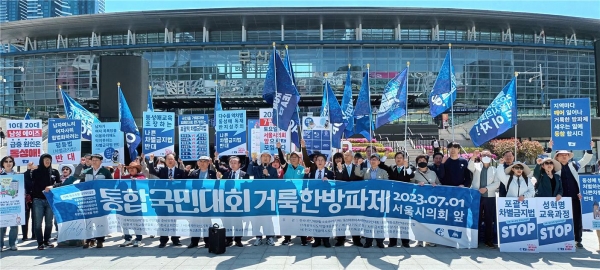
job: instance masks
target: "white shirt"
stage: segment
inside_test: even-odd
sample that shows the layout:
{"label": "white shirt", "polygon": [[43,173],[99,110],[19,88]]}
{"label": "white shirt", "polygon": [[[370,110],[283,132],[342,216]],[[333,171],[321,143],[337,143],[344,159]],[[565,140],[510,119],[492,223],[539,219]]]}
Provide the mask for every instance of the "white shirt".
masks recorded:
{"label": "white shirt", "polygon": [[[322,180],[325,176],[325,170],[323,169],[317,169],[315,173],[315,179],[317,179]],[[320,171],[320,176],[321,176],[319,179],[319,173]]]}

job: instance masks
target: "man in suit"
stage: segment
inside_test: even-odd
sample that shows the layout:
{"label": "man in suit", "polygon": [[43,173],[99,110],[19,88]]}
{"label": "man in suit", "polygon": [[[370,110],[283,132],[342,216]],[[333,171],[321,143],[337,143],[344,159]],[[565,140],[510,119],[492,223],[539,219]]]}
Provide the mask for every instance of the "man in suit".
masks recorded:
{"label": "man in suit", "polygon": [[[355,174],[360,177],[361,177],[365,180],[388,180],[389,176],[386,170],[379,168],[380,163],[380,159],[379,154],[375,153],[370,156],[369,161],[370,163],[370,167],[365,169],[361,169],[357,167],[355,170]],[[364,245],[362,246],[365,248],[370,248],[373,243],[373,238],[369,238],[367,237]],[[378,248],[385,248],[383,243],[384,239],[382,238],[377,238],[376,240]]]}
{"label": "man in suit", "polygon": [[[353,164],[353,154],[351,150],[347,150],[343,156],[344,162],[335,165],[335,180],[344,181],[358,181],[362,180],[362,177],[357,176],[354,171],[357,165]],[[361,247],[363,246],[361,242],[360,231],[358,234],[352,236],[353,245]],[[336,241],[335,246],[343,246],[345,242],[346,236],[340,236],[336,237]]]}
{"label": "man in suit", "polygon": [[[206,180],[211,179],[215,180],[218,179],[215,171],[209,169],[211,162],[210,157],[206,156],[201,156],[197,163],[198,169],[194,170],[189,174],[188,179],[193,179]],[[198,247],[199,243],[200,237],[191,237],[191,241],[187,248],[194,248]],[[208,237],[204,237],[203,239],[205,243],[205,248],[209,247]],[[215,186],[212,188],[219,189],[220,181],[215,181]]]}
{"label": "man in suit", "polygon": [[[225,190],[228,191],[234,189],[241,191],[241,181],[235,181],[241,179],[249,179],[249,175],[241,169],[241,165],[239,157],[235,156],[231,156],[228,161],[229,163],[229,169],[221,174],[223,175],[221,179],[226,179],[225,184]],[[232,246],[235,240],[235,246],[239,247],[243,247],[241,240],[243,233],[243,222],[235,222],[233,225],[235,231],[235,234],[240,236],[230,237],[226,237],[227,241],[226,246]],[[232,227],[226,225],[224,227]],[[238,234],[238,230],[241,230]]]}
{"label": "man in suit", "polygon": [[[148,167],[150,173],[156,176],[160,179],[167,179],[171,180],[176,179],[187,179],[184,170],[177,168],[177,163],[174,154],[166,154],[165,158],[166,166],[161,168],[157,171],[151,163]],[[164,248],[169,240],[169,236],[160,236],[160,241],[159,248]],[[171,236],[172,246],[180,246],[182,245],[180,241],[178,236]]]}
{"label": "man in suit", "polygon": [[[391,180],[404,182],[411,183],[414,176],[416,170],[410,166],[405,152],[401,151],[396,153],[394,158],[395,164],[393,167],[385,166],[387,172],[388,172],[390,181]],[[389,241],[388,247],[393,247],[397,246],[397,238],[390,238],[390,243]],[[401,239],[402,245],[403,247],[408,248],[410,247],[409,242],[411,241],[408,239]]]}
{"label": "man in suit", "polygon": [[[371,145],[366,147],[366,158],[370,158],[373,154],[377,154],[377,148],[374,146]],[[366,160],[360,164],[360,166],[361,170],[366,168],[370,168],[370,164],[371,164],[370,160]],[[380,158],[380,164],[384,164],[387,159],[387,157],[385,156]]]}
{"label": "man in suit", "polygon": [[[311,179],[324,181],[331,180],[335,180],[334,173],[325,167],[326,163],[326,157],[322,154],[318,154],[316,157],[316,161],[314,164],[313,168],[309,169],[309,173],[305,175],[305,179]],[[317,247],[321,245],[321,241],[323,244],[326,248],[332,247],[329,241],[329,237],[314,237],[315,240],[311,247]],[[306,239],[301,238],[302,243],[305,245]],[[310,190],[310,180],[308,186]],[[303,152],[307,149],[302,148]]]}
{"label": "man in suit", "polygon": [[[267,151],[266,151],[261,154],[257,167],[253,165],[248,168],[252,168],[248,173],[256,179],[277,179],[278,175],[277,170],[270,165],[274,159],[272,155]],[[274,231],[273,223],[267,222],[262,224],[263,232],[267,236],[266,244],[270,246],[275,246]],[[256,241],[254,242],[254,246],[258,246],[263,244],[262,237],[257,234],[260,234],[260,226],[253,226],[254,235],[256,235]]]}

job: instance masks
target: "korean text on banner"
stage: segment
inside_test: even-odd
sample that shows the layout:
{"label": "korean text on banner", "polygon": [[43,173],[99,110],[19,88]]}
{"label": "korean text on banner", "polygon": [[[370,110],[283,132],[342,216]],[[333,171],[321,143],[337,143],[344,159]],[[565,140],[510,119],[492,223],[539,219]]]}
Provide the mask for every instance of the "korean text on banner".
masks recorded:
{"label": "korean text on banner", "polygon": [[81,156],[81,120],[77,119],[49,119],[48,136],[48,152],[53,158],[53,162],[64,164],[78,164]]}
{"label": "korean text on banner", "polygon": [[586,229],[600,230],[600,175],[580,175],[580,190],[583,197],[581,201],[582,217],[583,228]]}
{"label": "korean text on banner", "polygon": [[539,243],[538,252],[575,252],[573,223],[572,202],[570,197],[563,197],[560,201],[556,201],[556,198],[552,197],[535,197],[536,203],[537,224],[539,235],[538,239]]}
{"label": "korean text on banner", "polygon": [[24,225],[27,221],[25,218],[25,190],[23,174],[17,174],[13,175],[0,175],[0,226],[1,228],[20,225]]}
{"label": "korean text on banner", "polygon": [[289,130],[285,131],[273,125],[272,119],[273,109],[259,109],[259,127],[261,131],[260,153],[267,151],[272,154],[277,154],[277,150],[276,146],[277,142],[280,142],[282,146],[282,150],[285,152],[290,152],[291,142],[291,135]]}
{"label": "korean text on banner", "polygon": [[184,125],[208,125],[209,123],[209,119],[207,114],[195,114],[191,115],[179,115],[178,118],[178,124],[179,126]]}
{"label": "korean text on banner", "polygon": [[247,150],[247,137],[246,114],[246,110],[225,110],[225,111],[216,111],[216,121],[215,125],[216,135],[216,150],[219,154],[219,156],[240,155],[245,155]]}
{"label": "korean text on banner", "polygon": [[331,154],[331,134],[332,136],[331,129],[332,125],[329,121],[328,117],[316,117],[308,116],[303,118],[302,137],[305,141],[308,154],[312,154],[314,151],[318,151],[327,156],[328,158]]}
{"label": "korean text on banner", "polygon": [[175,114],[171,112],[143,112],[143,151],[145,155],[153,154],[156,156],[166,156],[166,155],[174,152],[174,138]]}
{"label": "korean text on banner", "polygon": [[43,150],[42,147],[42,124],[41,120],[7,120],[6,123],[7,127],[6,134],[6,142],[8,150],[7,153],[15,159],[15,166],[25,165],[31,162],[36,163],[41,155]]}
{"label": "korean text on banner", "polygon": [[573,99],[554,99],[550,101],[551,117],[551,135],[553,142],[553,148],[559,150],[587,150],[590,148],[591,134],[591,121],[590,98],[575,98]]}
{"label": "korean text on banner", "polygon": [[201,125],[179,125],[179,156],[182,161],[196,161],[202,156],[210,156],[209,151],[209,128],[207,124]]}
{"label": "korean text on banner", "polygon": [[260,143],[262,139],[261,134],[262,136],[261,131],[259,127],[259,119],[249,119],[247,120],[248,124],[248,143],[249,147],[248,152],[249,150],[250,154],[255,153],[258,155],[260,151]]}
{"label": "korean text on banner", "polygon": [[103,156],[103,165],[109,165],[109,166],[120,163],[124,163],[124,153],[125,149],[124,144],[124,134],[120,130],[120,122],[106,122],[102,123],[93,123],[92,140],[92,152],[95,154],[99,154]]}
{"label": "korean text on banner", "polygon": [[[300,180],[283,181],[275,179],[267,180],[225,181],[211,180],[184,180],[180,181],[152,180],[92,181],[53,189],[47,196],[59,226],[59,241],[71,239],[86,239],[116,232],[121,229],[145,235],[207,236],[207,230],[215,219],[220,219],[229,236],[280,235],[311,235],[317,237],[328,237],[348,234],[353,235],[361,234],[367,237],[382,238],[387,237],[416,239],[459,248],[476,248],[478,243],[477,230],[480,196],[476,190],[463,188],[442,186],[432,187],[386,180],[347,182]],[[189,199],[176,201],[176,195],[188,193]],[[242,224],[251,220],[253,230]],[[119,222],[126,218],[130,222]],[[96,229],[83,229],[92,226]]]}
{"label": "korean text on banner", "polygon": [[499,241],[500,252],[520,252],[537,253],[539,244],[538,239],[538,232],[536,218],[536,203],[535,199],[525,199],[522,203],[516,198],[497,197],[497,217]]}

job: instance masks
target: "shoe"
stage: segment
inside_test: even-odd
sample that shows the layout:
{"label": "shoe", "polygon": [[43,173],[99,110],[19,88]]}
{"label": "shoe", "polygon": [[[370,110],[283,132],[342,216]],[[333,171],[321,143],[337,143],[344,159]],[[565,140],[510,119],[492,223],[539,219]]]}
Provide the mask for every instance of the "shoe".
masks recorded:
{"label": "shoe", "polygon": [[54,245],[49,243],[50,242],[44,242],[43,244],[45,248],[54,248]]}
{"label": "shoe", "polygon": [[489,248],[494,249],[497,247],[491,242],[486,242],[485,245]]}
{"label": "shoe", "polygon": [[150,235],[149,238],[155,238],[155,236],[154,235]]}
{"label": "shoe", "polygon": [[226,245],[228,247],[232,246],[233,245],[233,241],[231,240],[227,240]]}
{"label": "shoe", "polygon": [[90,247],[90,243],[88,242],[87,242],[83,245],[83,249],[88,249]]}
{"label": "shoe", "polygon": [[188,249],[197,248],[199,246],[198,243],[193,243],[187,246]]}
{"label": "shoe", "polygon": [[385,248],[385,245],[382,243],[377,243],[377,247],[380,248]]}
{"label": "shoe", "polygon": [[365,243],[363,246],[363,248],[368,248],[372,247],[372,243]]}
{"label": "shoe", "polygon": [[422,242],[424,241],[417,241],[416,247],[423,247],[426,245]]}
{"label": "shoe", "polygon": [[318,247],[321,245],[321,241],[315,241],[312,245],[313,248]]}
{"label": "shoe", "polygon": [[262,238],[257,238],[254,243],[253,245],[255,246],[259,246],[263,244],[262,242]]}
{"label": "shoe", "polygon": [[235,246],[240,247],[244,247],[244,245],[239,241],[235,241]]}
{"label": "shoe", "polygon": [[314,238],[309,236],[307,237],[306,238],[307,242],[311,242],[315,239]]}
{"label": "shoe", "polygon": [[132,246],[133,247],[139,247],[141,245],[141,241],[135,240],[134,239]]}
{"label": "shoe", "polygon": [[363,244],[360,242],[354,242],[353,245],[359,247],[363,247]]}
{"label": "shoe", "polygon": [[345,242],[343,241],[336,241],[335,245],[333,246],[338,247],[340,247],[345,245]]}
{"label": "shoe", "polygon": [[17,246],[12,246],[11,245],[10,250],[15,251],[19,250],[18,249]]}
{"label": "shoe", "polygon": [[96,247],[97,248],[103,248],[103,242],[98,241]]}
{"label": "shoe", "polygon": [[96,243],[96,241],[94,240],[90,240],[90,242],[89,246],[91,247],[95,247]]}
{"label": "shoe", "polygon": [[38,250],[44,250],[45,248],[43,244],[38,246]]}
{"label": "shoe", "polygon": [[395,241],[391,241],[389,242],[388,247],[396,247],[398,243],[397,240]]}
{"label": "shoe", "polygon": [[582,242],[576,242],[576,246],[575,244],[576,248],[584,248],[582,244],[580,243]]}
{"label": "shoe", "polygon": [[275,244],[275,242],[273,238],[273,237],[269,238],[267,240],[267,245],[272,246],[276,245]]}
{"label": "shoe", "polygon": [[436,244],[427,242],[426,245],[430,247],[436,247]]}
{"label": "shoe", "polygon": [[284,242],[283,240],[282,245],[290,245],[291,244],[291,240],[289,239],[284,239]]}
{"label": "shoe", "polygon": [[179,241],[175,242],[174,243],[173,241],[172,246],[177,246],[175,247],[179,246],[182,246],[181,242]]}
{"label": "shoe", "polygon": [[331,245],[329,241],[324,241],[324,247],[329,248],[331,248]]}
{"label": "shoe", "polygon": [[118,246],[121,247],[126,247],[132,245],[133,245],[133,241],[131,240],[124,240],[124,242]]}
{"label": "shoe", "polygon": [[410,245],[408,243],[404,243],[403,242],[402,247],[406,248],[410,248]]}
{"label": "shoe", "polygon": [[303,246],[307,246],[308,242],[306,241],[302,241],[301,244]]}
{"label": "shoe", "polygon": [[22,239],[22,243],[23,242],[30,240],[26,237],[23,237]]}
{"label": "shoe", "polygon": [[159,244],[158,248],[165,248],[166,247],[166,243],[163,243]]}

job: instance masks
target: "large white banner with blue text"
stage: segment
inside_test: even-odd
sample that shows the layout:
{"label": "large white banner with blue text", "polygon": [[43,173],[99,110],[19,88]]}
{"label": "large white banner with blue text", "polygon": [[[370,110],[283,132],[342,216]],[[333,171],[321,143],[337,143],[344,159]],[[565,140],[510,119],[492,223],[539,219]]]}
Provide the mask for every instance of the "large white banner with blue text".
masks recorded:
{"label": "large white banner with blue text", "polygon": [[360,234],[366,237],[382,238],[386,237],[415,239],[460,248],[476,248],[478,243],[477,232],[480,194],[475,190],[455,187],[435,186],[425,186],[386,180],[346,182],[311,180],[195,180],[104,180],[81,183],[53,189],[47,196],[59,227],[59,241],[74,239],[87,239],[124,230],[131,233],[146,235],[208,236],[207,231],[215,222],[226,228],[228,236],[283,235],[308,235],[316,237],[325,237]]}
{"label": "large white banner with blue text", "polygon": [[174,152],[175,120],[175,114],[171,112],[151,112],[145,111],[143,115],[143,152],[146,156],[152,154],[161,157]]}
{"label": "large white banner with blue text", "polygon": [[556,201],[556,197],[535,197],[536,202],[537,224],[539,236],[538,238],[539,242],[538,252],[575,252],[573,223],[572,202],[570,197],[563,197],[560,201]]}
{"label": "large white banner with blue text", "polygon": [[99,154],[103,156],[103,160],[102,164],[106,166],[111,166],[117,164],[124,164],[124,135],[122,131],[120,131],[120,122],[108,122],[100,123],[92,123],[92,152],[95,154]]}
{"label": "large white banner with blue text", "polygon": [[77,119],[49,119],[48,136],[48,153],[52,155],[54,163],[69,164],[78,164],[81,156],[81,139],[82,135],[81,130],[81,120]]}
{"label": "large white banner with blue text", "polygon": [[582,196],[581,204],[583,229],[600,230],[600,175],[580,175],[580,189]]}
{"label": "large white banner with blue text", "polygon": [[216,134],[216,140],[215,144],[216,150],[219,154],[219,156],[240,155],[245,155],[247,150],[247,137],[246,114],[246,110],[223,110],[216,112],[216,122],[215,126]]}
{"label": "large white banner with blue text", "polygon": [[0,226],[1,228],[20,225],[24,225],[27,221],[25,218],[25,191],[23,174],[18,174],[14,175],[0,175]]}
{"label": "large white banner with blue text", "polygon": [[522,252],[537,253],[539,244],[538,239],[538,233],[536,217],[536,200],[532,198],[520,201],[516,198],[497,197],[497,215],[499,247],[501,252]]}

